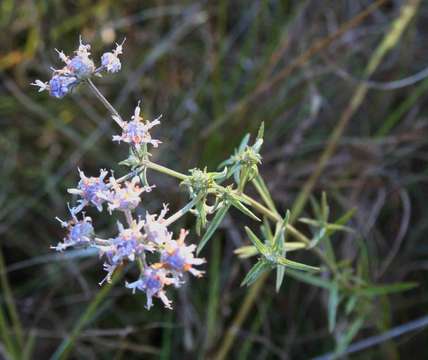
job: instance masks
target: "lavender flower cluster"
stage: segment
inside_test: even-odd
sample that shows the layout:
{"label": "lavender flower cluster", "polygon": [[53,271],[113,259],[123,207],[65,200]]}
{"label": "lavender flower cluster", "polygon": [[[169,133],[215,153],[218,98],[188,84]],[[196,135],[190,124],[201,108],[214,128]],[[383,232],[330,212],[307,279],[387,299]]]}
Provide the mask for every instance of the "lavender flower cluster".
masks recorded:
{"label": "lavender flower cluster", "polygon": [[[104,261],[103,269],[108,273],[100,283],[110,282],[115,271],[121,266],[127,263],[137,263],[140,273],[139,278],[125,286],[133,291],[139,290],[146,293],[147,299],[146,309],[150,309],[153,303],[152,297],[159,297],[167,309],[172,309],[171,302],[166,295],[165,288],[170,285],[178,287],[184,283],[184,274],[188,272],[197,277],[203,276],[203,272],[194,267],[205,263],[204,259],[194,257],[196,245],[186,245],[185,241],[188,231],[182,229],[176,240],[167,227],[178,217],[165,218],[169,209],[165,203],[159,215],[146,213],[144,218],[135,214],[143,193],[149,193],[154,186],[143,185],[139,176],[134,171],[116,180],[112,171],[101,169],[99,175],[88,177],[79,169],[80,180],[75,188],[69,189],[68,192],[78,197],[76,207],[69,207],[71,219],[66,221],[57,218],[63,228],[67,228],[67,235],[53,249],[60,251],[73,247],[95,247]],[[89,57],[90,45],[86,45],[81,42],[74,57],[70,59],[61,52],[57,52],[66,65],[62,70],[55,70],[49,84],[38,80],[33,85],[40,86],[40,91],[47,90],[56,98],[62,98],[78,83],[103,70],[116,73],[121,67],[118,55],[122,53],[122,43],[113,50],[102,55],[100,67],[96,69],[93,62]],[[121,134],[113,136],[113,141],[128,143],[132,152],[140,152],[143,146],[147,152],[147,145],[157,147],[161,141],[151,138],[150,129],[154,126],[160,124],[159,118],[151,122],[144,120],[140,115],[141,110],[138,102],[130,122],[116,115],[112,117],[121,128]],[[109,215],[122,214],[126,223],[117,220],[117,232],[112,238],[102,238],[96,235],[92,218],[83,211],[91,207],[95,208],[100,212],[106,211]]]}
{"label": "lavender flower cluster", "polygon": [[118,56],[122,53],[124,40],[121,44],[116,44],[116,48],[110,52],[104,53],[101,57],[101,64],[97,69],[93,61],[90,57],[90,52],[91,46],[88,44],[83,44],[81,37],[78,49],[75,51],[75,55],[71,58],[65,55],[62,51],[56,50],[60,59],[66,64],[62,69],[56,69],[52,68],[53,74],[49,82],[43,82],[37,79],[32,85],[39,87],[39,92],[46,90],[49,91],[50,95],[57,98],[62,98],[69,93],[83,80],[88,78],[93,75],[99,75],[104,71],[111,73],[117,73],[121,68],[121,63]]}

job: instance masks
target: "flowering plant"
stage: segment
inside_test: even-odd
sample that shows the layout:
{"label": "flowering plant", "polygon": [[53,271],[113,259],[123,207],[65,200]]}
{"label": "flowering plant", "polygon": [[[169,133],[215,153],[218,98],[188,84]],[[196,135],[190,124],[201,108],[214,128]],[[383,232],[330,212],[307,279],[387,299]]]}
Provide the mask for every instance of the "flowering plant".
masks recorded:
{"label": "flowering plant", "polygon": [[[115,49],[102,55],[98,68],[91,58],[90,45],[81,42],[73,57],[69,58],[61,51],[57,51],[65,66],[59,70],[53,69],[52,77],[47,83],[37,80],[32,84],[56,98],[62,98],[82,84],[88,86],[107,109],[118,126],[119,133],[113,136],[112,141],[129,145],[129,157],[119,163],[130,170],[117,179],[111,170],[101,169],[98,176],[88,176],[79,168],[80,180],[75,188],[69,189],[69,193],[78,197],[76,205],[69,208],[71,219],[67,221],[58,219],[67,232],[62,242],[52,247],[59,252],[72,247],[95,247],[104,262],[103,268],[107,273],[100,283],[111,282],[112,276],[126,264],[135,264],[139,271],[139,276],[125,283],[126,289],[145,292],[147,299],[146,306],[149,310],[153,304],[153,298],[159,298],[167,309],[173,308],[166,292],[169,286],[179,287],[185,282],[187,272],[198,278],[205,273],[200,267],[206,261],[198,255],[215,233],[229,210],[233,207],[260,224],[260,236],[249,227],[244,227],[251,244],[236,249],[236,254],[242,258],[257,256],[257,261],[243,279],[242,285],[250,285],[271,269],[276,271],[276,290],[280,290],[285,274],[328,291],[328,316],[330,332],[334,330],[339,306],[344,303],[347,316],[355,316],[361,328],[364,319],[370,314],[373,296],[406,289],[408,285],[375,286],[366,278],[355,272],[349,262],[338,262],[330,238],[337,231],[353,232],[346,224],[352,216],[352,210],[332,223],[329,218],[329,208],[325,193],[319,203],[314,199],[312,203],[315,218],[303,218],[297,219],[311,230],[311,235],[307,236],[291,224],[290,211],[280,214],[259,170],[262,159],[260,152],[263,144],[264,126],[260,127],[254,143],[250,145],[250,134],[245,135],[239,146],[231,157],[220,164],[218,171],[195,168],[183,173],[171,169],[150,160],[150,150],[159,146],[161,141],[153,138],[151,132],[160,122],[161,116],[150,122],[141,116],[140,101],[136,106],[129,122],[125,121],[94,84],[92,79],[107,73],[114,73],[120,70],[124,42],[117,44]],[[156,185],[150,184],[147,177],[148,171],[156,171],[180,180],[180,185],[188,192],[189,200],[185,206],[168,217],[168,205],[164,204],[158,214],[137,215],[143,197],[147,196]],[[87,214],[91,207],[117,218],[117,233],[108,238],[98,237],[94,221]],[[182,229],[176,237],[170,229],[171,225],[189,212],[195,216],[195,230],[200,239],[197,246],[185,241],[189,231]],[[321,262],[321,266],[317,267],[289,259],[289,254],[300,250],[307,250],[315,254]],[[260,196],[260,202],[244,193],[250,183]],[[347,333],[338,335],[338,342],[342,345],[353,337]],[[323,277],[316,275],[323,271]]]}

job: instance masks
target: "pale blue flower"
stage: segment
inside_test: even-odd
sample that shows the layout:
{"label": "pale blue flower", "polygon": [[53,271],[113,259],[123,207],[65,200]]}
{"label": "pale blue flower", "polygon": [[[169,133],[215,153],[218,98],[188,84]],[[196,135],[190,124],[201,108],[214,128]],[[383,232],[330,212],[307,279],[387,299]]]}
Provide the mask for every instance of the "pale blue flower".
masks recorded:
{"label": "pale blue flower", "polygon": [[186,246],[184,241],[189,232],[183,229],[182,228],[179,238],[176,240],[168,240],[165,245],[164,249],[161,253],[161,263],[163,267],[172,271],[173,271],[174,275],[181,277],[183,273],[189,271],[193,276],[201,277],[204,272],[194,268],[195,265],[200,265],[206,262],[204,258],[195,258],[194,253],[197,246],[193,245]]}
{"label": "pale blue flower", "polygon": [[106,71],[111,73],[115,73],[121,70],[121,63],[119,58],[117,57],[122,53],[123,45],[125,41],[125,38],[121,44],[116,44],[116,49],[110,52],[107,52],[102,55],[101,59],[101,63],[102,67],[106,69]]}
{"label": "pale blue flower", "polygon": [[163,269],[151,267],[146,267],[143,272],[141,276],[137,281],[130,283],[126,283],[126,287],[132,289],[133,293],[138,290],[145,292],[147,299],[146,308],[149,309],[152,307],[153,303],[152,299],[154,296],[160,298],[166,308],[172,309],[172,303],[167,297],[164,290],[165,286],[173,284],[177,286],[181,285],[174,279],[167,276],[167,272]]}
{"label": "pale blue flower", "polygon": [[119,221],[118,224],[118,228],[119,232],[116,238],[111,239],[112,245],[111,261],[115,264],[119,263],[125,259],[132,261],[134,261],[138,255],[142,254],[145,250],[148,251],[153,251],[153,246],[143,244],[144,237],[140,230],[143,228],[143,221],[139,221],[133,220],[129,228],[125,228]]}
{"label": "pale blue flower", "polygon": [[169,232],[165,223],[165,217],[168,211],[168,206],[164,203],[163,209],[159,215],[154,214],[152,215],[147,212],[144,224],[144,229],[146,236],[147,240],[152,243],[160,245],[165,243],[172,238],[172,233]]}
{"label": "pale blue flower", "polygon": [[110,177],[109,182],[110,190],[103,193],[98,193],[98,195],[108,202],[108,209],[110,213],[114,210],[124,211],[133,210],[138,206],[141,200],[140,196],[143,192],[147,191],[151,191],[152,187],[142,187],[139,185],[140,181],[139,177],[135,176],[131,181],[128,181],[123,184],[118,183],[114,177]]}
{"label": "pale blue flower", "polygon": [[78,79],[77,78],[72,76],[58,75],[54,75],[49,82],[49,86],[48,88],[51,96],[58,98],[62,98],[72,90],[77,84]]}
{"label": "pale blue flower", "polygon": [[61,251],[69,247],[74,246],[86,246],[91,244],[94,234],[94,229],[92,223],[92,219],[87,216],[82,215],[82,220],[78,220],[75,213],[70,209],[72,219],[67,222],[63,221],[57,217],[57,219],[61,224],[62,227],[67,228],[67,236],[63,238],[63,242],[59,242],[56,246],[50,247],[58,251]]}
{"label": "pale blue flower", "polygon": [[98,210],[98,211],[102,211],[102,205],[106,200],[102,198],[102,194],[108,191],[108,187],[104,180],[108,173],[106,170],[102,169],[100,171],[100,177],[86,177],[83,171],[78,169],[81,180],[79,182],[77,188],[69,189],[68,190],[69,193],[81,196],[82,199],[79,200],[80,205],[74,209],[75,214],[76,213],[82,210],[86,206],[90,204],[94,205]]}
{"label": "pale blue flower", "polygon": [[79,78],[84,78],[89,76],[94,72],[95,68],[93,61],[91,60],[87,57],[79,56],[74,56],[68,64],[67,67],[73,75],[77,76]]}
{"label": "pale blue flower", "polygon": [[121,142],[122,141],[133,145],[136,149],[140,149],[141,145],[146,144],[150,144],[157,148],[161,141],[152,138],[150,133],[150,129],[156,125],[160,124],[159,117],[151,122],[145,122],[141,116],[140,118],[140,111],[139,102],[135,109],[134,114],[131,118],[130,122],[123,121],[123,120],[115,116],[112,117],[118,124],[122,129],[122,135],[113,135],[113,141]]}

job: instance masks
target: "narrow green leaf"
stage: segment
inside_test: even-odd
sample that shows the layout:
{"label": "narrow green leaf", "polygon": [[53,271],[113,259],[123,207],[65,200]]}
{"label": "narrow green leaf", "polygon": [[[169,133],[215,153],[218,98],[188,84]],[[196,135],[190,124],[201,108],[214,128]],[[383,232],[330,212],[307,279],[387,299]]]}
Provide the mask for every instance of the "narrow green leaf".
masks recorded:
{"label": "narrow green leaf", "polygon": [[364,323],[364,317],[358,317],[351,325],[345,333],[341,336],[340,337],[336,347],[335,354],[338,357],[342,354],[357,334],[363,325]]}
{"label": "narrow green leaf", "polygon": [[265,240],[265,242],[271,244],[273,239],[273,236],[269,223],[265,217],[263,221],[263,223],[260,227],[260,230]]}
{"label": "narrow green leaf", "polygon": [[253,213],[245,206],[238,200],[231,198],[231,202],[234,207],[246,215],[254,220],[258,221],[262,221]]}
{"label": "narrow green leaf", "polygon": [[321,203],[321,215],[323,222],[327,223],[328,222],[329,214],[329,208],[327,200],[327,196],[325,192],[322,192]]}
{"label": "narrow green leaf", "polygon": [[324,238],[326,234],[326,228],[322,228],[315,234],[314,238],[311,241],[309,248],[313,248],[318,245],[319,242],[324,239]]}
{"label": "narrow green leaf", "polygon": [[355,231],[351,228],[343,225],[333,224],[327,224],[326,226],[327,232],[329,235],[337,231],[342,231],[350,233],[354,233]]}
{"label": "narrow green leaf", "polygon": [[241,286],[247,285],[248,286],[255,282],[261,274],[271,269],[273,267],[269,263],[263,260],[259,260],[250,270],[245,277],[241,284]]}
{"label": "narrow green leaf", "polygon": [[198,245],[196,253],[199,254],[210,239],[221,223],[226,214],[230,207],[230,205],[229,204],[225,204],[222,208],[218,209],[213,219],[212,220],[203,236]]}
{"label": "narrow green leaf", "polygon": [[281,225],[277,230],[274,239],[274,245],[275,249],[281,256],[285,256],[284,252],[285,248],[286,229],[287,229],[288,224],[290,215],[290,211],[288,209],[287,211],[283,221]]}
{"label": "narrow green leaf", "polygon": [[295,279],[306,283],[310,285],[311,285],[330,290],[332,283],[328,282],[328,281],[316,276],[310,274],[305,272],[297,271],[287,268],[286,267],[285,272],[286,274]]}
{"label": "narrow green leaf", "polygon": [[317,201],[315,197],[311,195],[309,200],[310,200],[311,205],[316,218],[320,219],[321,217],[322,219],[322,211],[320,206]]}
{"label": "narrow green leaf", "polygon": [[250,135],[248,132],[243,138],[241,141],[240,146],[239,144],[238,152],[241,152],[245,150],[246,146],[247,146],[250,139]]}
{"label": "narrow green leaf", "polygon": [[332,244],[330,239],[329,236],[325,236],[323,240],[323,242],[325,250],[325,254],[328,260],[333,263],[336,263],[336,258]]}
{"label": "narrow green leaf", "polygon": [[262,177],[258,174],[253,180],[252,178],[252,182],[260,196],[261,196],[264,202],[265,202],[269,209],[276,213],[277,211],[274,202],[266,185]]}
{"label": "narrow green leaf", "polygon": [[347,223],[353,216],[356,211],[356,208],[354,208],[350,210],[343,215],[337,220],[335,222],[336,225],[343,225]]}
{"label": "narrow green leaf", "polygon": [[328,321],[329,331],[331,334],[334,330],[336,325],[336,318],[337,310],[339,303],[339,293],[337,283],[333,282],[330,291],[328,303]]}
{"label": "narrow green leaf", "polygon": [[305,243],[299,242],[285,242],[284,247],[286,251],[287,252],[294,251],[302,249],[305,249],[306,247]]}
{"label": "narrow green leaf", "polygon": [[374,296],[385,295],[393,293],[401,292],[409,290],[414,288],[418,286],[418,284],[413,282],[407,282],[405,283],[397,283],[389,285],[383,285],[375,286],[359,289],[359,294],[366,296]]}
{"label": "narrow green leaf", "polygon": [[244,246],[237,248],[239,249],[234,250],[234,253],[239,256],[237,257],[244,258],[248,258],[256,255],[259,253],[256,247],[251,245],[247,245],[249,246]]}
{"label": "narrow green leaf", "polygon": [[[238,248],[233,252],[241,258],[248,258],[256,255],[259,253],[256,247],[252,245],[247,245],[249,246],[243,246]],[[299,242],[285,242],[285,248],[286,252],[290,252],[303,249],[306,248],[306,244]]]}
{"label": "narrow green leaf", "polygon": [[305,271],[316,272],[320,270],[320,269],[321,268],[308,265],[290,260],[283,257],[278,257],[277,260],[278,264],[284,265],[293,269]]}
{"label": "narrow green leaf", "polygon": [[276,292],[279,292],[281,286],[283,282],[285,273],[285,266],[281,265],[278,265],[276,268]]}
{"label": "narrow green leaf", "polygon": [[323,227],[324,224],[320,221],[302,217],[303,218],[299,218],[298,221],[315,227]]}
{"label": "narrow green leaf", "polygon": [[268,253],[268,249],[260,240],[252,231],[251,229],[246,226],[245,225],[245,230],[249,238],[259,252],[259,253],[263,255],[267,255]]}
{"label": "narrow green leaf", "polygon": [[241,165],[238,165],[236,168],[236,169],[233,174],[233,178],[236,184],[239,184],[240,182],[240,175]]}
{"label": "narrow green leaf", "polygon": [[357,303],[358,299],[358,297],[354,295],[348,299],[348,300],[345,307],[345,311],[347,315],[350,315],[351,313],[354,309]]}
{"label": "narrow green leaf", "polygon": [[264,122],[262,121],[259,128],[257,136],[257,139],[263,139],[264,135]]}

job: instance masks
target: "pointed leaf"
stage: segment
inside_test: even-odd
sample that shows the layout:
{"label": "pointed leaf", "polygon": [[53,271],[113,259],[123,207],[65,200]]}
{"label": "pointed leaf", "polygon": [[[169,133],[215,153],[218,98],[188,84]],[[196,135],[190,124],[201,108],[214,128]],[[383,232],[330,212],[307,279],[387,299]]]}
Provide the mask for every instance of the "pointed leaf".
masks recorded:
{"label": "pointed leaf", "polygon": [[333,224],[327,224],[326,227],[327,231],[329,235],[337,231],[342,231],[350,233],[354,233],[355,231],[351,228],[343,225]]}
{"label": "pointed leaf", "polygon": [[283,257],[278,257],[277,260],[278,264],[284,265],[293,269],[305,271],[316,272],[317,272],[321,269],[318,267],[316,267],[297,262],[287,259]]}
{"label": "pointed leaf", "polygon": [[276,292],[279,292],[281,286],[283,282],[285,273],[285,266],[282,265],[278,265],[276,269]]}
{"label": "pointed leaf", "polygon": [[353,208],[347,212],[337,220],[336,219],[335,224],[339,225],[343,225],[347,223],[352,217],[356,211],[356,208]]}
{"label": "pointed leaf", "polygon": [[248,132],[243,138],[241,141],[240,146],[239,144],[238,152],[243,152],[248,144],[248,143],[250,139],[250,135]]}
{"label": "pointed leaf", "polygon": [[409,290],[414,288],[418,286],[418,284],[413,282],[406,282],[404,283],[396,283],[389,285],[383,285],[375,286],[359,289],[359,294],[367,296],[374,296],[385,295],[393,293],[401,292]]}
{"label": "pointed leaf", "polygon": [[275,235],[274,240],[274,246],[275,248],[281,256],[284,256],[285,245],[286,231],[288,224],[290,215],[290,211],[288,209],[282,223]]}
{"label": "pointed leaf", "polygon": [[[252,245],[247,245],[249,246],[243,246],[238,248],[233,252],[241,258],[248,258],[256,255],[259,254],[259,253],[256,247]],[[285,250],[288,252],[299,250],[306,248],[306,244],[299,242],[286,242],[285,245]]]}
{"label": "pointed leaf", "polygon": [[315,235],[313,239],[312,239],[308,248],[310,249],[313,248],[318,245],[319,242],[325,237],[326,233],[326,228],[321,228]]}
{"label": "pointed leaf", "polygon": [[346,349],[356,335],[364,324],[364,317],[358,317],[351,325],[345,333],[340,336],[336,346],[335,352],[335,356],[331,358],[340,358],[340,355],[343,354]]}
{"label": "pointed leaf", "polygon": [[247,245],[249,246],[243,246],[238,248],[234,250],[234,253],[240,258],[248,258],[256,255],[259,254],[259,253],[256,247],[251,245]]}
{"label": "pointed leaf", "polygon": [[251,229],[246,226],[245,225],[245,230],[249,238],[259,252],[259,253],[263,255],[267,255],[269,251],[267,250],[269,250],[260,240],[252,231]]}
{"label": "pointed leaf", "polygon": [[259,128],[257,136],[257,139],[263,139],[264,135],[264,121],[262,121]]}
{"label": "pointed leaf", "polygon": [[345,307],[345,313],[348,315],[352,314],[351,313],[354,309],[357,303],[358,299],[358,297],[354,295],[352,295],[348,300]]}
{"label": "pointed leaf", "polygon": [[331,287],[329,296],[328,305],[328,321],[329,331],[331,334],[334,330],[336,325],[336,318],[337,310],[339,303],[339,293],[337,283],[334,282]]}
{"label": "pointed leaf", "polygon": [[255,282],[261,274],[271,269],[272,267],[269,263],[263,260],[259,260],[250,270],[245,277],[241,284],[241,286],[247,285],[248,286]]}
{"label": "pointed leaf", "polygon": [[321,208],[316,199],[314,196],[310,196],[310,201],[312,208],[312,209],[314,213],[316,218],[321,219],[322,217],[322,212]]}
{"label": "pointed leaf", "polygon": [[258,221],[262,221],[253,213],[244,205],[238,200],[231,198],[231,202],[234,207],[246,215],[254,220]]}
{"label": "pointed leaf", "polygon": [[285,242],[284,247],[284,248],[286,251],[287,252],[294,251],[307,248],[306,247],[306,244],[301,242]]}
{"label": "pointed leaf", "polygon": [[297,271],[287,268],[286,267],[285,272],[285,273],[291,277],[295,278],[295,279],[306,283],[315,286],[326,289],[330,289],[332,285],[331,283],[320,277],[315,276],[305,272]]}
{"label": "pointed leaf", "polygon": [[303,218],[299,218],[298,221],[306,224],[309,225],[316,227],[323,227],[324,224],[321,221],[307,218],[301,217]]}
{"label": "pointed leaf", "polygon": [[321,203],[321,214],[323,222],[328,222],[329,214],[329,207],[327,201],[327,196],[325,192],[322,192]]}
{"label": "pointed leaf", "polygon": [[277,211],[274,202],[266,185],[263,179],[260,175],[258,175],[253,179],[252,180],[253,184],[265,203],[268,207],[270,209],[275,212]]}
{"label": "pointed leaf", "polygon": [[260,230],[265,240],[265,243],[269,244],[272,243],[273,237],[270,226],[266,218],[264,218],[264,223],[260,226]]}
{"label": "pointed leaf", "polygon": [[203,236],[198,245],[196,254],[199,254],[206,244],[210,239],[221,223],[224,217],[229,209],[230,205],[229,204],[225,204],[224,206],[217,210],[216,214],[212,220]]}

